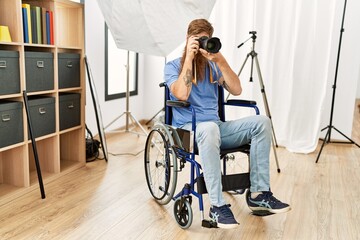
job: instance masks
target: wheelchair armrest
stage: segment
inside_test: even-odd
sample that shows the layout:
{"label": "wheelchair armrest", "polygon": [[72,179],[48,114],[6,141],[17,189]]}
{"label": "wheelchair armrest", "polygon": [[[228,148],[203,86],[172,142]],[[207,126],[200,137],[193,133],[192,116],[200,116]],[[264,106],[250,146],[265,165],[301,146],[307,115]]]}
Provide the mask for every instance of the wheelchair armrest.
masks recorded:
{"label": "wheelchair armrest", "polygon": [[168,100],[167,99],[166,104],[167,106],[174,107],[189,107],[190,105],[190,103],[186,101],[169,100]]}
{"label": "wheelchair armrest", "polygon": [[252,100],[243,100],[233,99],[229,99],[231,100],[227,100],[226,104],[229,105],[240,106],[249,105],[249,106],[253,105],[257,105],[256,101]]}
{"label": "wheelchair armrest", "polygon": [[233,99],[229,99],[231,100],[226,100],[228,101],[224,103],[225,105],[236,106],[246,107],[253,108],[258,116],[260,113],[259,109],[258,109],[256,101],[252,100],[247,100]]}

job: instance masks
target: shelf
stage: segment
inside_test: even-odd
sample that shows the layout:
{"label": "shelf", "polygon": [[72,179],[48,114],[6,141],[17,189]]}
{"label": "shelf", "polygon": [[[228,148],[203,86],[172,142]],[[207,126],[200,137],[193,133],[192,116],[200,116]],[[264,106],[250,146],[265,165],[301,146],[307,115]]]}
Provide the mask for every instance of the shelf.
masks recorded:
{"label": "shelf", "polygon": [[25,160],[27,156],[25,146],[24,144],[17,147],[12,148],[5,151],[0,152],[0,184],[11,184],[17,187],[24,187],[29,186],[29,182],[28,175],[26,172],[27,164]]}
{"label": "shelf", "polygon": [[[28,137],[28,124],[22,92],[35,81],[31,78],[40,79],[38,71],[46,66],[52,66],[51,64],[40,64],[37,56],[46,56],[53,63],[53,74],[43,74],[47,80],[46,76],[50,76],[54,82],[54,89],[37,82],[41,86],[26,93],[30,98],[53,97],[55,104],[55,120],[51,120],[56,129],[53,133],[35,138],[38,158],[44,183],[52,181],[78,168],[85,166],[86,161],[85,142],[85,76],[84,53],[84,5],[66,0],[0,0],[0,25],[8,26],[13,42],[0,41],[0,50],[7,51],[19,51],[19,66],[15,66],[20,75],[20,93],[12,93],[19,90],[6,89],[10,94],[0,95],[0,100],[5,101],[9,100],[22,102],[23,108],[19,110],[23,112],[23,141],[12,145],[0,148],[0,206],[5,203],[28,192],[39,188],[32,142]],[[53,12],[54,44],[40,44],[24,43],[22,8],[23,3],[43,8]],[[80,86],[59,89],[58,53],[76,53],[80,55],[80,75],[76,73],[76,78],[80,77]],[[80,125],[60,131],[59,108],[59,100],[61,95],[68,92],[80,93]],[[0,82],[2,77],[8,81],[12,81],[10,73],[6,75],[0,75]],[[44,108],[39,110],[34,112],[38,114],[44,114]],[[14,54],[6,55],[5,53],[2,58],[18,56]],[[28,61],[34,54],[37,60]],[[54,59],[49,58],[49,54],[41,54],[51,52]],[[7,66],[11,62],[17,65],[16,61],[7,61]],[[51,89],[37,92],[36,89]],[[30,54],[25,56],[25,52],[34,52]],[[41,124],[39,132],[43,130]],[[52,110],[52,105],[47,110]],[[34,71],[30,66],[34,65]],[[4,58],[1,63],[4,65]],[[5,137],[0,134],[0,138]],[[13,126],[22,126],[18,124]]]}
{"label": "shelf", "polygon": [[80,49],[82,49],[84,44],[84,33],[83,29],[84,23],[83,9],[82,4],[72,2],[58,1],[55,4],[55,9],[56,13],[55,17],[55,21],[56,35],[55,33],[56,44],[61,47]]}

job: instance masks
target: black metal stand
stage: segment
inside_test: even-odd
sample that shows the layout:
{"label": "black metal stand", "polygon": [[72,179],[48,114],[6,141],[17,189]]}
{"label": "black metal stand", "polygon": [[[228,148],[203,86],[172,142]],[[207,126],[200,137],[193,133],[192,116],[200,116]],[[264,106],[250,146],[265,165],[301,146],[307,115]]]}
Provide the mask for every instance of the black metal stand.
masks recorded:
{"label": "black metal stand", "polygon": [[[147,136],[147,132],[142,126],[138,120],[134,117],[130,111],[129,106],[129,99],[130,95],[129,84],[129,74],[130,76],[129,69],[129,57],[130,59],[129,53],[131,52],[127,51],[127,61],[126,70],[127,74],[126,81],[126,111],[109,123],[104,129],[106,129],[123,116],[125,116],[126,125],[125,126],[125,132],[129,132],[137,134],[138,136],[142,135]],[[132,123],[134,128],[135,129],[137,125],[143,133],[140,133],[136,131],[131,131],[133,130],[129,128],[129,119]],[[115,130],[111,132],[120,132]],[[124,131],[119,131],[122,132]]]}
{"label": "black metal stand", "polygon": [[[316,164],[317,163],[322,152],[323,148],[325,145],[325,143],[335,143],[350,144],[354,144],[360,148],[360,145],[356,143],[351,139],[348,137],[343,133],[333,126],[333,117],[334,109],[335,97],[337,78],[338,70],[340,54],[342,39],[342,35],[344,31],[344,21],[346,8],[347,0],[345,0],[344,5],[342,20],[342,22],[340,32],[339,47],[338,45],[337,61],[336,66],[334,83],[332,87],[333,88],[332,101],[331,107],[330,120],[329,125],[322,129],[321,131],[323,131],[327,128],[327,132],[324,139],[316,160]],[[350,142],[335,141],[331,141],[331,131],[332,129],[336,130],[339,133],[349,141]]]}
{"label": "black metal stand", "polygon": [[277,166],[277,171],[280,172],[280,169],[277,155],[276,151],[276,147],[278,147],[274,129],[271,115],[267,99],[265,89],[258,59],[257,55],[259,55],[255,52],[256,32],[257,31],[252,31],[248,33],[252,36],[244,42],[239,45],[238,48],[240,48],[244,43],[250,39],[252,39],[252,50],[247,54],[246,58],[241,67],[238,74],[239,77],[246,63],[250,56],[251,56],[251,67],[250,78],[250,82],[253,82],[253,74],[254,58],[255,60],[257,73],[258,75],[260,86],[261,91],[265,108],[266,114],[269,118],[271,123],[272,133],[272,142],[273,150]]}
{"label": "black metal stand", "polygon": [[95,85],[91,71],[89,64],[87,60],[87,58],[85,55],[84,59],[89,82],[89,85],[93,102],[95,113],[97,125],[98,133],[100,138],[101,146],[104,156],[105,161],[107,162],[108,160],[108,155],[106,139],[104,130],[103,126],[102,117],[100,106],[98,99],[98,96],[96,90]]}
{"label": "black metal stand", "polygon": [[23,95],[25,106],[25,107],[27,118],[29,133],[32,143],[32,147],[35,161],[38,179],[40,189],[41,193],[41,198],[44,199],[45,197],[45,192],[42,177],[38,155],[36,146],[36,142],[34,137],[33,132],[31,121],[30,112],[29,113],[27,94],[25,90],[23,91]]}

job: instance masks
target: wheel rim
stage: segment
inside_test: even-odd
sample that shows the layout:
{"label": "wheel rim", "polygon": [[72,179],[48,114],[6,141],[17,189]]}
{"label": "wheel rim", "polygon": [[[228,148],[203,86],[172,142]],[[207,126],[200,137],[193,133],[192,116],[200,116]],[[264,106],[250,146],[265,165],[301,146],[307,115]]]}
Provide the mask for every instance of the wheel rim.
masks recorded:
{"label": "wheel rim", "polygon": [[177,178],[177,164],[175,154],[173,150],[169,145],[168,137],[162,129],[157,128],[152,130],[149,134],[146,142],[144,158],[146,179],[149,190],[152,195],[158,203],[162,204],[166,204],[170,201],[173,196],[175,189]]}
{"label": "wheel rim", "polygon": [[175,201],[174,206],[174,215],[177,222],[180,226],[180,227],[184,229],[189,228],[192,223],[193,217],[193,215],[191,205],[188,200],[181,201],[181,198],[179,198]]}

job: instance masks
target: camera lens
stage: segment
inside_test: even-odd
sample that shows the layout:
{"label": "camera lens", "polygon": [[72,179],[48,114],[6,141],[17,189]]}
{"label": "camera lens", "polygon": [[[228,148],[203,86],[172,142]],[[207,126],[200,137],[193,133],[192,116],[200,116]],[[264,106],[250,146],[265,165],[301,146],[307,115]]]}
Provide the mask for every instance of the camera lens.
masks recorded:
{"label": "camera lens", "polygon": [[212,38],[202,37],[198,39],[198,40],[200,44],[200,48],[202,48],[207,51],[211,53],[217,53],[221,49],[221,45],[222,46],[219,38],[214,37]]}

